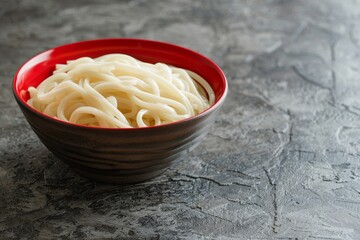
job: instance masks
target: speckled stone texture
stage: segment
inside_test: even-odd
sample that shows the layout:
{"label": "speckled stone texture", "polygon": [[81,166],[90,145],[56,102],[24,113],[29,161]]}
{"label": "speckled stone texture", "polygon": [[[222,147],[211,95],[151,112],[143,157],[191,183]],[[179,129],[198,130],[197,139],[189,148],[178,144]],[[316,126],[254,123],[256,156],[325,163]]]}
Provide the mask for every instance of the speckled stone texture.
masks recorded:
{"label": "speckled stone texture", "polygon": [[[360,239],[360,7],[360,1],[350,0],[235,0],[107,1],[76,1],[0,0],[0,239],[322,239]],[[55,46],[76,41],[104,37],[135,37],[162,40],[186,46],[209,56],[223,68],[229,80],[230,89],[228,97],[214,127],[203,143],[184,160],[175,164],[163,175],[145,183],[128,186],[105,185],[82,178],[53,156],[39,141],[27,124],[12,96],[11,83],[15,71],[23,62],[36,53]]]}

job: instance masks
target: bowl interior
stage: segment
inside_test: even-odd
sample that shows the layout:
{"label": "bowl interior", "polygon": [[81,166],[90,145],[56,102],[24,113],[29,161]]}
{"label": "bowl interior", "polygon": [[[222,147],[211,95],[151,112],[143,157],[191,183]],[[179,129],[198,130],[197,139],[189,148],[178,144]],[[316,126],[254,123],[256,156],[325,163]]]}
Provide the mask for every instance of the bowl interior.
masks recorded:
{"label": "bowl interior", "polygon": [[207,80],[210,85],[213,89],[216,97],[215,104],[223,97],[226,91],[226,80],[222,71],[213,61],[198,53],[182,47],[167,43],[148,40],[136,39],[102,39],[98,40],[93,40],[74,43],[57,47],[39,54],[27,61],[18,71],[14,79],[14,85],[13,85],[15,96],[24,103],[30,98],[27,89],[31,86],[36,87],[44,80],[51,75],[55,68],[55,64],[65,63],[69,60],[73,60],[78,58],[87,56],[92,58],[111,53],[121,53],[130,55],[142,61],[153,63],[161,62],[190,70],[195,72]]}

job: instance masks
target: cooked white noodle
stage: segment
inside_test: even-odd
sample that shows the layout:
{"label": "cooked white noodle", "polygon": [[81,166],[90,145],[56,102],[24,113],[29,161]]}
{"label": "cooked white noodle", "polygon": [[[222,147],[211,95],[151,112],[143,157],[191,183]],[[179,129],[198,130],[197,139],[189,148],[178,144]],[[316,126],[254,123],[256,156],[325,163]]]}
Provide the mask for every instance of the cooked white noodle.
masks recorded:
{"label": "cooked white noodle", "polygon": [[94,59],[85,57],[70,61],[65,64],[58,64],[52,76],[43,81],[37,88],[29,87],[30,98],[28,104],[47,115],[64,121],[83,125],[116,128],[147,127],[178,121],[198,114],[210,107],[214,102],[215,97],[212,88],[201,76],[193,72],[161,63],[153,64],[142,62],[130,56],[122,54],[109,54]]}

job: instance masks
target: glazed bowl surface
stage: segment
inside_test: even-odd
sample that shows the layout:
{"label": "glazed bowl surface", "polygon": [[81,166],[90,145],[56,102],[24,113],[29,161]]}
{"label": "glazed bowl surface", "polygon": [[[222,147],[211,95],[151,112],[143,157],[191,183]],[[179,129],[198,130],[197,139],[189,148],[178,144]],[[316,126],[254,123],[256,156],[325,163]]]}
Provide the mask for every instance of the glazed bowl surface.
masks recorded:
{"label": "glazed bowl surface", "polygon": [[[83,176],[99,181],[124,184],[141,182],[161,174],[174,161],[182,158],[199,144],[213,124],[220,108],[225,99],[228,87],[225,75],[217,65],[208,58],[194,51],[168,43],[141,39],[114,38],[83,41],[56,47],[36,55],[19,68],[13,80],[13,92],[16,100],[26,119],[43,144],[57,157],[66,163]],[[47,116],[28,105],[29,94],[27,90],[30,86],[36,87],[54,72],[55,65],[82,57],[96,57],[112,53],[120,53],[130,55],[142,61],[153,63],[161,62],[190,70],[200,75],[210,84],[215,94],[215,103],[208,109],[196,116],[172,123],[152,127],[130,128],[104,128],[83,126],[66,122]]]}

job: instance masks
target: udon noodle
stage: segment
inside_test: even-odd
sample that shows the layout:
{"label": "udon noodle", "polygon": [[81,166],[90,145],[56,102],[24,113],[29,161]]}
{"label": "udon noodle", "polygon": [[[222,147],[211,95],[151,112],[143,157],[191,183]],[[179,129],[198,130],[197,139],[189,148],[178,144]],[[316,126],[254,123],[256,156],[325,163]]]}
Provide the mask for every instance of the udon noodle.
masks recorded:
{"label": "udon noodle", "polygon": [[85,57],[70,61],[65,64],[57,64],[54,73],[41,83],[37,88],[29,87],[30,98],[27,103],[39,111],[47,115],[64,121],[82,125],[115,128],[125,128],[154,126],[178,121],[198,114],[210,107],[214,102],[214,92],[207,82],[199,75],[190,71],[161,63],[152,64],[140,61],[130,56],[122,54],[109,54],[94,59]]}

